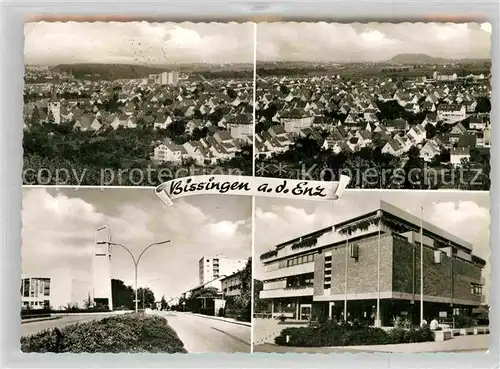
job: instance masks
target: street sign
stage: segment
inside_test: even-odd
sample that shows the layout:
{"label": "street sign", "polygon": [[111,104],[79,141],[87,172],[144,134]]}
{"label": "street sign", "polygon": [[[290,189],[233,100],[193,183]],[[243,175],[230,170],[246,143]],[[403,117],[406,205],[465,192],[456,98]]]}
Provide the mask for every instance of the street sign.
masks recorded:
{"label": "street sign", "polygon": [[134,304],[136,302],[140,302],[142,300],[133,300]]}

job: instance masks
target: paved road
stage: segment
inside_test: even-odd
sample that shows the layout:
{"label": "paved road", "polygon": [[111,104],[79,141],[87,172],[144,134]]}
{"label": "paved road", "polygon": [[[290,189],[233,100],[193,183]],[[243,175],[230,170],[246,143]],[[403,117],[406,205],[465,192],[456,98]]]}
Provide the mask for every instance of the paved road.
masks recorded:
{"label": "paved road", "polygon": [[238,352],[249,353],[251,350],[251,327],[208,318],[188,313],[174,312],[166,312],[154,311],[153,313],[161,316],[167,319],[168,323],[177,333],[179,337],[183,342],[188,353],[205,353],[218,352],[233,353]]}
{"label": "paved road", "polygon": [[109,314],[97,314],[73,315],[63,316],[58,319],[39,321],[33,322],[29,322],[21,324],[21,336],[31,335],[39,332],[45,329],[51,329],[56,327],[61,328],[65,326],[79,322],[81,323],[93,320],[99,320],[116,314],[111,313]]}

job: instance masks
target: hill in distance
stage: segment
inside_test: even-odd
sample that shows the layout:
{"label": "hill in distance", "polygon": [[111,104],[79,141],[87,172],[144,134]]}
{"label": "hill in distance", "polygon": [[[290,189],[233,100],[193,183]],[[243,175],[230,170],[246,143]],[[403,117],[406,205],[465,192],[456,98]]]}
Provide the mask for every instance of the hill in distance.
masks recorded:
{"label": "hill in distance", "polygon": [[490,60],[488,59],[449,59],[429,56],[429,55],[421,53],[402,53],[404,54],[399,54],[387,61],[387,63],[394,64],[438,64],[461,63],[470,63],[485,62]]}

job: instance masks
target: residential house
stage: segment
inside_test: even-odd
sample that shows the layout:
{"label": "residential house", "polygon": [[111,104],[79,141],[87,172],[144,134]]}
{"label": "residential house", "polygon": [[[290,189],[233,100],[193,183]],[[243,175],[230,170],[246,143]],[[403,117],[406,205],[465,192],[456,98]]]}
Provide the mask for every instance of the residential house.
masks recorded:
{"label": "residential house", "polygon": [[425,128],[420,124],[413,126],[409,131],[407,135],[410,140],[415,144],[419,144],[420,143],[426,139],[427,132]]}
{"label": "residential house", "polygon": [[281,113],[280,122],[284,128],[286,132],[298,133],[301,130],[305,128],[309,128],[312,124],[314,117],[313,115],[308,115],[304,110],[298,109],[294,109]]}
{"label": "residential house", "polygon": [[425,160],[424,161],[428,162],[432,161],[433,158],[441,153],[441,149],[438,142],[435,140],[428,140],[423,146],[420,151],[420,157]]}
{"label": "residential house", "polygon": [[462,123],[458,122],[454,127],[453,126],[449,134],[451,143],[454,144],[458,142],[461,136],[467,134],[467,130]]}
{"label": "residential house", "polygon": [[172,162],[178,164],[182,162],[183,157],[187,154],[186,150],[183,146],[174,144],[174,143],[167,142],[159,145],[154,149],[153,159],[162,162]]}
{"label": "residential house", "polygon": [[385,154],[385,153],[390,154],[394,156],[399,156],[404,152],[404,148],[398,141],[394,139],[390,139],[382,148],[381,152]]}
{"label": "residential house", "polygon": [[154,122],[154,129],[166,129],[173,121],[171,117],[169,116],[166,117],[160,116],[156,118],[156,119]]}
{"label": "residential house", "polygon": [[437,114],[432,113],[430,114],[426,114],[426,118],[424,120],[421,124],[425,127],[428,124],[432,124],[430,125],[436,126],[438,121]]}
{"label": "residential house", "polygon": [[182,145],[186,152],[186,156],[194,160],[196,164],[201,166],[205,164],[210,163],[210,156],[209,151],[204,148],[202,144],[198,141],[189,141]]}
{"label": "residential house", "polygon": [[469,128],[472,130],[481,130],[481,131],[485,129],[487,125],[487,123],[482,116],[471,116],[470,119],[469,124]]}
{"label": "residential house", "polygon": [[407,121],[406,120],[401,118],[396,118],[398,119],[389,120],[384,123],[384,125],[388,132],[399,132],[404,133],[409,129],[409,125]]}
{"label": "residential house", "polygon": [[470,149],[468,148],[455,148],[450,150],[450,163],[455,166],[459,166],[462,165],[462,160],[467,159],[465,160],[470,160]]}
{"label": "residential house", "polygon": [[226,123],[226,128],[230,133],[232,137],[238,139],[246,137],[253,134],[253,126],[252,117],[246,114],[239,114],[228,119]]}
{"label": "residential house", "polygon": [[459,104],[440,104],[436,111],[438,119],[450,124],[458,122],[466,118],[466,106]]}

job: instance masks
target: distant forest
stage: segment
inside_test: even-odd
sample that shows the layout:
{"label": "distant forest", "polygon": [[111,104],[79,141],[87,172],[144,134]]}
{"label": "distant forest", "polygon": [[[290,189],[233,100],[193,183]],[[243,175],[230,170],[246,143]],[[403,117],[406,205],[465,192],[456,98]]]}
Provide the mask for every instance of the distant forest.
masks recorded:
{"label": "distant forest", "polygon": [[217,65],[190,64],[160,67],[154,66],[123,64],[63,64],[55,66],[52,69],[72,74],[76,79],[101,80],[132,79],[143,78],[147,77],[151,74],[157,74],[166,71],[177,70],[177,71],[201,76],[205,78],[252,78],[253,74],[253,65],[251,64],[234,64],[225,66]]}
{"label": "distant forest", "polygon": [[355,78],[387,77],[400,79],[413,78],[425,75],[431,76],[435,70],[442,73],[447,74],[457,73],[460,76],[471,74],[478,74],[482,73],[486,75],[490,73],[491,67],[488,63],[463,64],[454,66],[439,66],[435,68],[430,65],[411,65],[409,70],[396,70],[383,69],[387,65],[367,64],[322,65],[316,65],[312,64],[308,66],[294,65],[257,63],[256,74],[263,78],[271,76],[284,77],[307,77],[339,74],[344,77]]}

